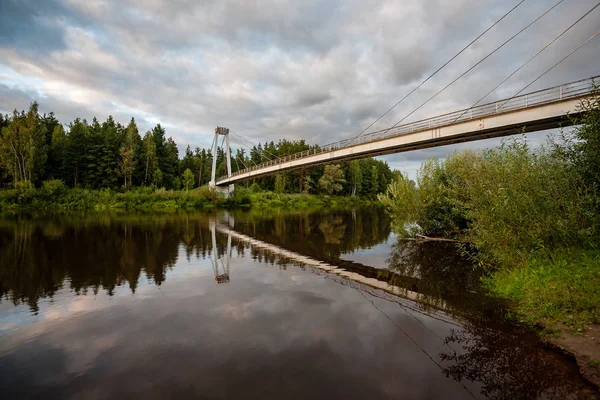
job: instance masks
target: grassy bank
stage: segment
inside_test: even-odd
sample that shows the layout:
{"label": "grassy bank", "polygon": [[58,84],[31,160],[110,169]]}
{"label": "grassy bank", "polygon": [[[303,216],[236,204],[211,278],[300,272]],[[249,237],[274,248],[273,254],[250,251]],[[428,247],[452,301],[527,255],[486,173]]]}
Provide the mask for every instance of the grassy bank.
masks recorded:
{"label": "grassy bank", "polygon": [[514,302],[517,317],[523,322],[534,325],[541,323],[543,327],[549,327],[550,334],[554,326],[565,325],[575,332],[581,333],[588,325],[600,323],[600,250],[572,250],[530,257],[520,268],[498,270],[485,280],[485,285],[495,293]]}
{"label": "grassy bank", "polygon": [[233,196],[226,199],[207,187],[186,191],[176,191],[148,188],[136,188],[127,192],[118,192],[107,190],[68,189],[61,181],[45,181],[39,189],[28,185],[21,185],[14,189],[0,190],[0,212],[38,211],[116,211],[120,210],[153,211],[199,210],[245,208],[282,208],[305,209],[347,207],[372,203],[357,196],[349,197],[301,194],[278,194],[270,192],[253,193],[243,188],[237,189]]}
{"label": "grassy bank", "polygon": [[551,328],[566,325],[573,333],[584,332],[587,325],[600,322],[600,205],[600,102],[598,96],[581,103],[584,114],[571,135],[551,141],[541,148],[531,149],[524,139],[507,140],[500,147],[481,152],[464,151],[454,153],[444,161],[427,160],[418,172],[416,183],[400,175],[380,198],[395,219],[396,229],[408,235],[418,233],[428,236],[457,239],[465,243],[462,248],[471,258],[476,266],[485,270],[487,276],[485,284],[495,294],[515,301],[515,316],[522,321]]}

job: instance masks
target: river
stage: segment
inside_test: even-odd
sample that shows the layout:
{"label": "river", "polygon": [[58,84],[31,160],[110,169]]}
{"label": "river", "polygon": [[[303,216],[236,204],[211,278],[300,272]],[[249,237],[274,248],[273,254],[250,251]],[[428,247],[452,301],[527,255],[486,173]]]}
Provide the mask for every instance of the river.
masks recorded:
{"label": "river", "polygon": [[353,210],[309,212],[263,211],[162,215],[22,215],[0,218],[0,392],[4,398],[112,399],[116,398],[295,399],[537,399],[596,398],[592,388],[581,378],[573,361],[541,345],[534,333],[506,319],[510,306],[488,296],[481,287],[478,274],[450,243],[402,241],[391,230],[389,218],[378,207]]}

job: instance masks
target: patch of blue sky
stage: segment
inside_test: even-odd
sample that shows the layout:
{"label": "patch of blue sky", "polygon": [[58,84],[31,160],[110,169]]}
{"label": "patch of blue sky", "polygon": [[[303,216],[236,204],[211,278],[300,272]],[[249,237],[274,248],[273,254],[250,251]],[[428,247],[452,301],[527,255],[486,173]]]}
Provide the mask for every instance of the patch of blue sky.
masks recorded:
{"label": "patch of blue sky", "polygon": [[35,92],[36,97],[46,97],[46,93],[43,89],[43,81],[34,77],[21,75],[9,66],[0,63],[0,84],[4,84],[11,89],[15,90],[19,90],[27,92]]}

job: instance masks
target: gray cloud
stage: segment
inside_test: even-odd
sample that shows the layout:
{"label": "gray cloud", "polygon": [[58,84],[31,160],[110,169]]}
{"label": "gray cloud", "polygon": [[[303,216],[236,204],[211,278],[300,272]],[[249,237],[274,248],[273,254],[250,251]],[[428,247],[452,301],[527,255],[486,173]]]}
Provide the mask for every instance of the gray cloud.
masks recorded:
{"label": "gray cloud", "polygon": [[[105,118],[109,113],[125,124],[132,115],[146,129],[160,121],[181,145],[208,146],[214,126],[226,126],[256,142],[284,138],[323,143],[353,136],[513,6],[499,1],[460,0],[452,2],[433,0],[398,3],[386,0],[314,1],[266,0],[260,3],[237,0],[197,2],[193,1],[141,0],[90,2],[83,0],[56,0],[44,2],[1,2],[0,7],[0,111],[25,108],[36,98],[44,111],[53,110],[65,124],[76,116]],[[568,25],[594,5],[592,0],[566,2],[406,121],[468,107]],[[381,128],[394,123],[551,6],[541,0],[524,3],[510,16],[373,128]],[[488,100],[510,96],[596,31],[600,12],[596,11],[497,91]],[[532,90],[597,74],[600,45],[596,40],[535,85]]]}

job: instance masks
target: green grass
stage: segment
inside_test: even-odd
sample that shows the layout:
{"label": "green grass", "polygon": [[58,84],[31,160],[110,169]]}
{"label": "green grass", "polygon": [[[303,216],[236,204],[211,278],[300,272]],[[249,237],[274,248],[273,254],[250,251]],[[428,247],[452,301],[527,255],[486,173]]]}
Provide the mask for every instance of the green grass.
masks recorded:
{"label": "green grass", "polygon": [[548,326],[553,326],[559,323],[565,324],[575,331],[583,328],[587,325],[600,322],[600,251],[594,250],[582,251],[573,250],[566,252],[555,252],[548,256],[534,256],[525,261],[525,266],[512,269],[506,269],[493,273],[486,281],[486,285],[495,293],[500,296],[514,301],[516,306],[515,311],[521,321],[530,324],[543,323]]}

